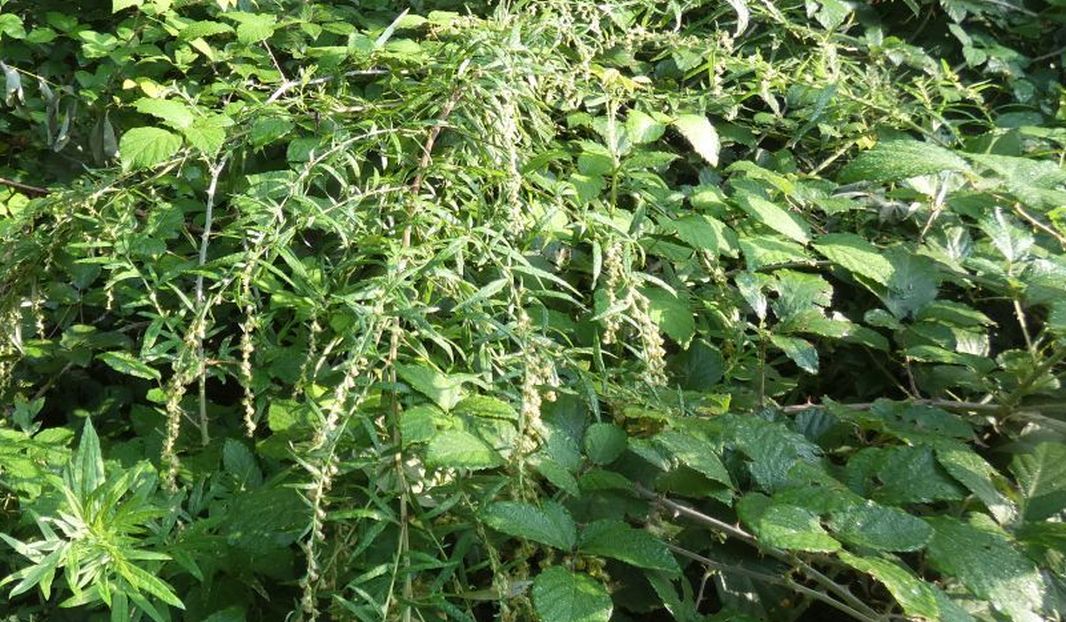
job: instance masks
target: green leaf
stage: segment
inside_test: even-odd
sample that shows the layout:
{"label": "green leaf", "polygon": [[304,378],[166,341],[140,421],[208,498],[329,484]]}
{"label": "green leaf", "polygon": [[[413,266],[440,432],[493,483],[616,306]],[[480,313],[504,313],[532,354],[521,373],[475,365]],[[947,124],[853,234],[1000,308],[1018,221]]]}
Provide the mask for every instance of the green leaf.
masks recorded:
{"label": "green leaf", "polygon": [[839,178],[842,183],[852,183],[858,181],[884,182],[895,181],[917,176],[934,174],[946,171],[955,171],[966,172],[971,169],[963,159],[951,151],[935,145],[911,140],[892,140],[880,142],[872,149],[861,154],[841,171]]}
{"label": "green leaf", "polygon": [[253,145],[257,147],[262,147],[279,140],[291,133],[294,127],[293,122],[284,118],[267,116],[256,120],[252,123],[249,136]]}
{"label": "green leaf", "polygon": [[641,568],[666,571],[674,573],[679,572],[680,568],[666,545],[646,531],[634,528],[619,519],[603,519],[588,524],[582,532],[578,550],[588,554],[612,558]]}
{"label": "green leaf", "polygon": [[123,564],[118,566],[119,571],[123,576],[136,590],[146,592],[167,604],[181,609],[185,608],[182,602],[174,593],[169,585],[154,575],[133,564]]}
{"label": "green leaf", "polygon": [[1059,443],[1046,442],[1038,444],[1030,453],[1014,455],[1010,467],[1017,480],[1023,500],[1023,514],[1026,520],[1033,521],[1046,519],[1066,509],[1066,445]]}
{"label": "green leaf", "polygon": [[428,465],[438,467],[464,468],[477,470],[494,467],[501,464],[501,459],[495,450],[482,440],[469,432],[458,430],[447,430],[436,435],[430,442],[426,451],[426,461]]}
{"label": "green leaf", "polygon": [[119,145],[121,161],[124,169],[139,169],[148,168],[165,161],[174,156],[181,147],[182,142],[180,137],[160,128],[146,127],[138,127],[130,130],[123,134]]}
{"label": "green leaf", "polygon": [[262,483],[262,474],[254,454],[245,444],[229,437],[223,444],[223,466],[226,472],[236,477],[241,487],[256,487]]}
{"label": "green leaf", "polygon": [[931,260],[901,247],[894,247],[884,253],[894,268],[886,291],[881,297],[890,312],[898,318],[912,317],[937,298],[938,290],[938,274]]}
{"label": "green leaf", "polygon": [[518,414],[510,404],[499,399],[485,395],[476,394],[465,397],[456,404],[452,410],[455,415],[499,419],[514,421],[518,421]]}
{"label": "green leaf", "polygon": [[720,143],[718,134],[714,127],[704,115],[698,114],[682,114],[674,122],[675,127],[689,142],[701,157],[712,166],[718,166]]}
{"label": "green leaf", "polygon": [[104,483],[106,478],[105,467],[98,437],[90,418],[86,418],[78,447],[73,456],[69,472],[79,499],[85,500]]}
{"label": "green leaf", "polygon": [[654,437],[655,442],[665,449],[684,465],[695,470],[710,479],[726,485],[732,487],[733,483],[725,467],[716,453],[715,449],[709,441],[693,435],[667,429]]}
{"label": "green leaf", "polygon": [[220,34],[230,33],[235,32],[233,28],[227,24],[214,21],[193,21],[186,25],[179,33],[179,39],[186,41],[213,36]]}
{"label": "green leaf", "polygon": [[661,138],[665,130],[665,125],[657,121],[649,115],[636,109],[631,109],[628,114],[626,119],[625,126],[628,137],[635,144],[644,144],[656,141]]}
{"label": "green leaf", "polygon": [[690,305],[686,299],[657,287],[641,288],[641,293],[648,298],[651,318],[665,334],[679,344],[686,346],[695,334],[695,321]]}
{"label": "green leaf", "polygon": [[801,369],[811,374],[817,374],[819,366],[818,352],[809,342],[801,338],[775,334],[769,337],[774,346],[781,350]]}
{"label": "green leaf", "polygon": [[112,0],[112,13],[117,13],[129,7],[139,7],[144,4],[144,0]]}
{"label": "green leaf", "polygon": [[586,431],[584,441],[585,452],[591,462],[595,464],[604,465],[612,463],[626,450],[627,438],[625,431],[615,425],[608,423],[593,423]]}
{"label": "green leaf", "polygon": [[245,44],[251,44],[266,40],[273,35],[277,25],[277,17],[272,14],[257,14],[238,12],[230,12],[223,15],[228,18],[232,19],[238,23],[236,32],[238,41]]}
{"label": "green leaf", "polygon": [[38,585],[45,599],[49,599],[51,594],[51,586],[56,571],[63,557],[67,552],[67,546],[61,546],[47,555],[35,564],[6,577],[4,583],[16,580],[20,580],[8,595],[14,597],[27,591]]}
{"label": "green leaf", "polygon": [[883,551],[915,551],[925,546],[932,536],[932,528],[921,519],[897,508],[881,506],[870,502],[860,505],[855,505],[833,513],[828,524],[829,528],[838,538],[846,543]]}
{"label": "green leaf", "polygon": [[927,520],[934,528],[934,536],[927,548],[927,559],[938,572],[958,580],[977,597],[988,600],[994,608],[1016,622],[1040,622],[1045,619],[1038,613],[1043,601],[1045,588],[1037,567],[1011,544],[1003,535],[946,517],[932,517]]}
{"label": "green leaf", "polygon": [[755,417],[730,416],[725,419],[727,427],[726,431],[738,448],[751,459],[748,468],[755,481],[765,490],[772,492],[793,483],[790,473],[799,463],[816,463],[820,452],[819,447],[803,436],[792,431],[780,423],[771,422]]}
{"label": "green leaf", "polygon": [[996,487],[993,480],[1001,478],[1000,474],[983,458],[968,447],[959,443],[946,443],[936,448],[936,453],[938,460],[948,473],[962,484],[984,503],[992,514],[1002,524],[1011,520],[1016,514],[1013,504]]}
{"label": "green leaf", "polygon": [[814,246],[823,256],[849,271],[866,277],[883,285],[888,285],[894,270],[893,265],[883,256],[883,251],[856,235],[848,233],[826,234],[818,238]]}
{"label": "green leaf", "polygon": [[225,128],[233,124],[232,120],[222,114],[198,118],[190,127],[185,128],[183,133],[188,143],[209,156],[215,156],[220,152],[225,142],[226,136]]}
{"label": "green leaf", "polygon": [[810,239],[810,230],[806,222],[798,216],[759,196],[744,192],[737,196],[738,205],[747,213],[755,219],[781,234],[801,244],[807,244]]}
{"label": "green leaf", "polygon": [[433,401],[444,411],[448,412],[460,401],[463,382],[462,378],[449,376],[427,365],[403,364],[396,364],[397,375],[407,384]]}
{"label": "green leaf", "polygon": [[175,129],[184,129],[190,127],[196,119],[196,116],[188,105],[180,101],[148,98],[141,98],[135,102],[134,106],[138,112],[156,117]]}
{"label": "green leaf", "polygon": [[121,373],[145,379],[154,380],[161,380],[161,374],[158,370],[151,367],[125,351],[114,351],[112,352],[105,352],[97,355],[97,358],[102,361],[113,369]]}
{"label": "green leaf", "polygon": [[613,606],[610,596],[602,584],[584,574],[573,573],[563,567],[555,566],[540,573],[534,580],[532,592],[534,605],[541,622],[608,622],[612,613]]}
{"label": "green leaf", "polygon": [[737,505],[737,515],[752,531],[763,545],[779,548],[815,552],[833,552],[840,550],[840,543],[828,535],[820,523],[817,515],[801,507],[774,503],[770,498],[758,493],[750,493],[742,498]]}
{"label": "green leaf", "polygon": [[482,518],[487,525],[503,533],[532,541],[566,551],[573,550],[577,539],[575,524],[568,511],[561,505],[552,501],[546,501],[539,507],[523,502],[504,501],[491,503],[482,513]]}
{"label": "green leaf", "polygon": [[22,20],[19,16],[11,13],[0,14],[0,34],[7,37],[18,40],[26,37],[26,31]]}
{"label": "green leaf", "polygon": [[[401,414],[399,424],[402,441],[405,447],[414,444],[427,442],[433,439],[436,433],[435,415],[436,407],[426,404],[422,404],[404,410]],[[273,423],[270,429],[274,429]]]}
{"label": "green leaf", "polygon": [[667,223],[665,228],[673,232],[680,239],[694,249],[709,251],[716,255],[736,256],[737,250],[737,238],[733,230],[723,223],[709,216],[698,214],[691,214]]}
{"label": "green leaf", "polygon": [[915,576],[909,570],[897,563],[883,558],[860,557],[841,550],[838,555],[842,561],[858,571],[869,574],[885,586],[908,617],[922,618],[930,620],[940,620],[940,609],[935,591],[929,584]]}

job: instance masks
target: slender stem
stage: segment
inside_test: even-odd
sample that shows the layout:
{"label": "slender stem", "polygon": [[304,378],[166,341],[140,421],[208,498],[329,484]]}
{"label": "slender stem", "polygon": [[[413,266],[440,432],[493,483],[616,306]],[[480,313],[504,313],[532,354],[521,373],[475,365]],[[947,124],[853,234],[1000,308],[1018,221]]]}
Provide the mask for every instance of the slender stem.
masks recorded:
{"label": "slender stem", "polygon": [[[1001,410],[1002,406],[992,403],[988,403],[965,401],[957,401],[937,399],[914,399],[907,402],[911,404],[931,406],[952,410],[970,410],[984,412],[993,412]],[[785,413],[792,414],[822,406],[815,404],[786,405],[779,410]],[[837,405],[852,410],[868,410],[876,405],[876,402],[864,402],[862,403],[842,403]]]}
{"label": "slender stem", "polygon": [[693,508],[657,494],[638,483],[633,488],[638,495],[653,501],[679,515],[689,518],[725,535],[741,540],[755,547],[763,553],[794,566],[812,580],[828,591],[836,594],[858,611],[864,612],[872,620],[878,619],[879,614],[855,596],[848,590],[814,568],[794,554],[760,544],[755,536],[740,528],[707,515]]}
{"label": "slender stem", "polygon": [[718,572],[741,575],[755,580],[788,588],[810,598],[824,603],[858,620],[865,622],[881,622],[882,617],[877,615],[869,615],[835,599],[824,592],[819,591],[797,583],[786,575],[781,577],[747,569],[741,566],[721,563],[683,548],[667,543],[667,547],[672,551],[682,556],[698,562],[708,568]]}
{"label": "slender stem", "polygon": [[1029,213],[1022,207],[1020,203],[1015,203],[1013,207],[1015,212],[1019,214],[1024,219],[1034,226],[1055,238],[1063,248],[1066,248],[1066,237],[1056,231]]}
{"label": "slender stem", "polygon": [[51,192],[46,188],[25,184],[17,181],[2,177],[0,177],[0,185],[17,189],[29,194],[41,196],[47,195]]}
{"label": "slender stem", "polygon": [[[205,222],[201,237],[198,260],[198,266],[202,268],[206,263],[213,223],[215,200],[218,180],[225,166],[227,157],[223,157],[218,163],[211,167],[211,178],[208,186],[205,207]],[[209,427],[206,403],[206,364],[204,360],[203,334],[198,337],[199,344],[198,348],[199,374],[198,392],[199,404],[199,424],[202,445],[207,446],[210,442]],[[197,276],[195,292],[195,298],[202,314],[207,315],[204,306],[204,277],[202,271]],[[202,321],[206,322],[206,316]]]}
{"label": "slender stem", "polygon": [[1013,297],[1012,302],[1015,315],[1023,335],[1024,340],[1028,349],[1032,354],[1036,354],[1033,341],[1030,332],[1024,311],[1019,300]]}
{"label": "slender stem", "polygon": [[[401,433],[399,427],[399,397],[394,390],[391,397],[393,443],[396,449],[394,457],[398,483],[401,489],[399,497],[400,531],[399,549],[404,571],[402,621],[407,622],[411,620],[411,603],[414,597],[413,580],[410,570],[411,565],[408,524],[409,520],[409,510],[407,501],[408,489],[404,470]],[[401,254],[397,262],[396,275],[402,275],[407,267],[407,252],[411,245],[415,203],[423,185],[425,171],[431,163],[433,147],[448,118],[460,98],[462,91],[457,88],[441,109],[438,121],[429,132],[422,147],[422,153],[417,170],[409,188],[410,198],[407,210],[407,219],[401,240]],[[391,383],[394,387],[397,382],[396,364],[399,354],[402,323],[398,313],[393,319],[390,332],[390,344],[386,362]]]}

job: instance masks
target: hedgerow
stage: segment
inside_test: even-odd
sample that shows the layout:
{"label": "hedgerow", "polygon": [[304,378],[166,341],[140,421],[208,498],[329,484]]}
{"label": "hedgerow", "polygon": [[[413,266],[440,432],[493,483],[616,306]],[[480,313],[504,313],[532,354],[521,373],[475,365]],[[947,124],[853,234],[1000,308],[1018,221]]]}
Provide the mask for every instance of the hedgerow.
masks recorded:
{"label": "hedgerow", "polygon": [[539,620],[545,622],[819,620],[1059,620],[1066,577],[1066,168],[1066,99],[1062,85],[1066,8],[1062,0],[724,0],[509,0],[504,2],[272,0],[0,0],[0,58],[5,84],[0,130],[0,578],[3,620]]}

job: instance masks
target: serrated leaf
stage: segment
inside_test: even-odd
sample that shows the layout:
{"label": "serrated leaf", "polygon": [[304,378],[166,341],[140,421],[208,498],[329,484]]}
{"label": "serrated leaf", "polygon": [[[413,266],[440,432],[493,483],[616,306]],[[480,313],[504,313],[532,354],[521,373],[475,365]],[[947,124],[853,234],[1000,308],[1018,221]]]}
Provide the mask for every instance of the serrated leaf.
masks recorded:
{"label": "serrated leaf", "polygon": [[1031,521],[1043,520],[1060,512],[1066,507],[1066,445],[1059,443],[1045,442],[1039,444],[1030,453],[1018,454],[1013,457],[1010,468],[1017,480],[1023,499],[1023,513],[1026,520]]}
{"label": "serrated leaf", "polygon": [[1045,588],[1037,567],[1021,553],[1002,535],[947,517],[935,517],[927,519],[934,529],[934,535],[927,548],[927,558],[934,569],[946,576],[955,578],[977,597],[988,600],[992,606],[1015,622],[1042,622],[1045,618],[1039,615]]}
{"label": "serrated leaf", "polygon": [[121,351],[99,353],[96,357],[113,369],[124,374],[151,380],[161,380],[161,374],[158,370],[153,368],[126,352]]}
{"label": "serrated leaf", "polygon": [[755,481],[765,490],[772,492],[791,483],[790,473],[799,462],[816,463],[820,452],[819,447],[801,435],[790,430],[781,423],[776,423],[753,417],[728,416],[727,421],[727,434],[731,436],[736,447],[750,458],[748,468]]}
{"label": "serrated leaf", "polygon": [[718,166],[720,143],[718,133],[708,119],[703,114],[682,114],[674,122],[674,126],[689,142],[701,157],[712,166]]}
{"label": "serrated leaf", "polygon": [[123,135],[119,144],[120,158],[124,169],[137,169],[148,168],[165,161],[174,156],[181,147],[182,142],[180,137],[163,129],[150,127],[140,127],[129,130]]}
{"label": "serrated leaf", "polygon": [[234,439],[226,439],[223,448],[223,466],[226,472],[234,476],[241,487],[258,487],[262,482],[262,474],[255,457],[251,450],[243,443]]}
{"label": "serrated leaf", "polygon": [[817,374],[819,366],[818,352],[809,342],[801,338],[775,334],[770,337],[771,343],[779,349],[801,369],[811,374]]}
{"label": "serrated leaf", "polygon": [[438,467],[477,469],[491,468],[501,464],[501,459],[495,450],[478,437],[468,432],[460,430],[447,430],[436,435],[430,442],[426,451],[426,461],[428,465]]}
{"label": "serrated leaf", "polygon": [[573,573],[556,565],[540,573],[534,580],[532,592],[534,605],[541,622],[608,622],[612,614],[613,606],[610,596],[602,584],[584,574]]}
{"label": "serrated leaf", "polygon": [[466,396],[456,404],[452,411],[456,415],[500,419],[518,421],[518,413],[511,405],[497,398],[481,394]]}
{"label": "serrated leaf", "polygon": [[190,107],[184,103],[176,100],[155,99],[146,97],[135,101],[134,106],[138,112],[156,117],[175,129],[184,129],[190,127],[196,119],[196,115]]}
{"label": "serrated leaf", "polygon": [[462,391],[463,380],[461,378],[449,376],[427,365],[405,364],[397,364],[396,369],[399,377],[414,389],[432,400],[446,412],[450,411],[460,400]]}
{"label": "serrated leaf", "polygon": [[579,544],[579,550],[585,553],[612,558],[642,568],[677,573],[680,568],[666,545],[646,531],[634,528],[619,519],[603,519],[588,524],[582,532]]}
{"label": "serrated leaf", "polygon": [[680,239],[694,249],[708,251],[716,255],[736,256],[737,250],[737,235],[727,225],[709,216],[698,214],[694,214],[679,218],[666,224],[665,228],[673,232]]}
{"label": "serrated leaf", "polygon": [[817,515],[801,507],[774,503],[770,498],[758,493],[750,493],[742,498],[737,505],[737,516],[753,531],[760,543],[771,547],[814,552],[831,552],[840,550],[840,543],[828,535],[820,523]]}
{"label": "serrated leaf", "polygon": [[969,171],[970,167],[962,158],[951,151],[935,145],[911,140],[891,140],[880,142],[872,149],[861,154],[842,170],[839,177],[842,183],[852,183],[858,181],[887,182],[948,171]]}
{"label": "serrated leaf", "polygon": [[835,536],[846,543],[883,551],[915,551],[925,546],[932,536],[932,528],[921,519],[897,508],[881,506],[870,502],[860,505],[855,505],[833,513],[828,523],[829,528]]}
{"label": "serrated leaf", "polygon": [[856,570],[870,575],[883,584],[888,590],[907,616],[932,620],[939,620],[940,608],[933,587],[896,562],[881,558],[861,557],[841,550],[838,555],[841,560]]}
{"label": "serrated leaf", "polygon": [[626,450],[627,438],[625,431],[615,425],[608,423],[593,423],[586,431],[584,441],[585,452],[591,462],[595,464],[604,465],[612,463]]}
{"label": "serrated leaf", "polygon": [[490,504],[482,513],[482,518],[487,525],[503,533],[543,544],[566,551],[573,549],[577,539],[575,524],[568,511],[558,503],[546,500],[540,507],[524,502],[502,501]]}
{"label": "serrated leaf", "polygon": [[876,247],[857,235],[847,233],[826,234],[818,238],[813,245],[823,256],[849,271],[869,278],[883,285],[888,285],[894,270],[892,264],[884,256],[882,250]]}
{"label": "serrated leaf", "polygon": [[565,468],[556,462],[545,460],[536,464],[536,470],[539,473],[552,484],[574,497],[579,497],[581,491],[578,483],[575,477]]}
{"label": "serrated leaf", "polygon": [[803,245],[809,243],[809,227],[805,221],[798,216],[759,196],[748,193],[741,193],[737,198],[739,206],[747,213],[755,219],[781,234]]}
{"label": "serrated leaf", "polygon": [[683,346],[688,344],[695,333],[695,321],[690,305],[686,299],[657,287],[651,287],[640,290],[648,298],[651,318],[667,336]]}
{"label": "serrated leaf", "polygon": [[951,443],[936,448],[937,459],[947,472],[980,499],[1001,524],[1011,521],[1015,514],[1015,507],[996,487],[992,479],[1001,477],[997,471],[983,458],[963,444]]}
{"label": "serrated leaf", "polygon": [[236,30],[238,41],[245,44],[251,44],[266,40],[273,35],[277,25],[277,16],[270,14],[232,13],[225,14],[225,16],[233,19],[239,23]]}
{"label": "serrated leaf", "polygon": [[189,144],[210,156],[215,156],[220,152],[225,142],[226,136],[225,127],[232,125],[232,120],[221,115],[198,118],[191,126],[186,128],[183,133]]}
{"label": "serrated leaf", "polygon": [[653,142],[661,138],[665,130],[665,125],[657,121],[649,115],[636,109],[632,109],[628,113],[625,124],[626,132],[630,140],[635,144],[643,144]]}
{"label": "serrated leaf", "polygon": [[671,430],[667,430],[658,434],[654,438],[655,442],[669,452],[675,459],[712,480],[733,487],[732,482],[728,472],[709,441],[689,434]]}
{"label": "serrated leaf", "polygon": [[881,297],[888,309],[898,318],[912,317],[937,298],[939,281],[937,271],[931,260],[900,247],[895,247],[886,251],[885,255],[894,268],[886,291]]}
{"label": "serrated leaf", "polygon": [[227,24],[214,21],[193,21],[185,26],[179,33],[179,38],[185,41],[190,41],[196,39],[200,39],[221,34],[230,33],[234,32],[233,28]]}

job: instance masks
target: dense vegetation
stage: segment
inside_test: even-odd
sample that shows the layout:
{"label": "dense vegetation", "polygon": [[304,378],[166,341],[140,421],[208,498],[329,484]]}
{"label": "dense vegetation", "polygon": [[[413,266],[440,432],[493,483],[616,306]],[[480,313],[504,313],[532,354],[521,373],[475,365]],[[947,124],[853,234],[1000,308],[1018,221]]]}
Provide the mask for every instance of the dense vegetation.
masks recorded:
{"label": "dense vegetation", "polygon": [[0,136],[0,620],[56,620],[656,621],[926,620],[1039,622],[1066,612],[1066,95],[1062,87],[1066,10],[1064,0],[511,0],[506,2],[281,0],[0,0]]}

